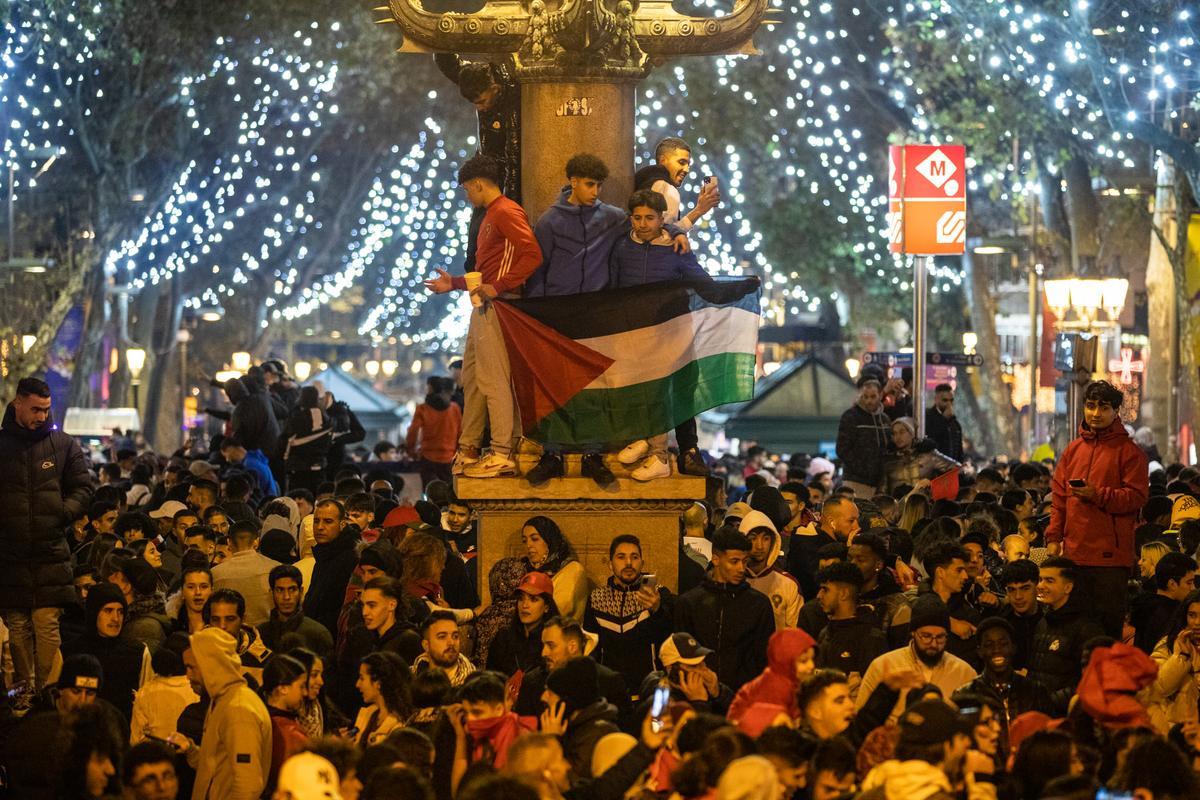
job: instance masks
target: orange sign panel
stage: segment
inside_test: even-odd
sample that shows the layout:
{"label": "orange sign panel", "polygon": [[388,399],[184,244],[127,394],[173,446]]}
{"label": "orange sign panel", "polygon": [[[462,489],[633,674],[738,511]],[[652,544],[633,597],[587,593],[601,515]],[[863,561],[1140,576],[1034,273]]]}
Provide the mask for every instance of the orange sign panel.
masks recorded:
{"label": "orange sign panel", "polygon": [[966,212],[965,186],[966,182],[965,149],[962,145],[905,145],[889,147],[889,199],[888,226],[889,248],[891,252],[925,255],[963,254],[965,248]]}

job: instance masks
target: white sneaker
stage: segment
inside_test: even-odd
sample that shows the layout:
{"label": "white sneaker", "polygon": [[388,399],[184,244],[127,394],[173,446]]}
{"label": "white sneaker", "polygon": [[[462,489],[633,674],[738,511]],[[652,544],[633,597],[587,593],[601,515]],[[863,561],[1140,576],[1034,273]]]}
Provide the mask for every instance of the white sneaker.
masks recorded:
{"label": "white sneaker", "polygon": [[618,461],[622,464],[628,466],[635,464],[645,458],[649,453],[649,443],[645,440],[637,440],[623,448],[618,455]]}
{"label": "white sneaker", "polygon": [[655,456],[651,456],[644,461],[640,466],[631,473],[631,477],[636,480],[644,482],[653,480],[659,478],[668,477],[672,474],[672,470],[669,461],[663,461]]}
{"label": "white sneaker", "polygon": [[467,477],[474,478],[489,478],[508,475],[516,475],[516,464],[509,457],[496,453],[491,453],[480,461],[465,467],[463,474]]}
{"label": "white sneaker", "polygon": [[479,458],[466,455],[463,451],[459,450],[455,455],[454,461],[452,465],[452,475],[462,475],[466,467],[479,463]]}

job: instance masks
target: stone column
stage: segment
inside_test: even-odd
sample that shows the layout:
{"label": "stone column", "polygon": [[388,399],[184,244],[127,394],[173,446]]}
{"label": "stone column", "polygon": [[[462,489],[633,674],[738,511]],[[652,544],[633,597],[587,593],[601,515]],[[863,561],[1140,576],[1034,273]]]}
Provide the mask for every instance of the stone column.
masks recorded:
{"label": "stone column", "polygon": [[523,79],[521,90],[522,122],[522,187],[523,203],[531,222],[535,222],[542,212],[556,201],[566,182],[564,168],[568,159],[578,153],[589,153],[603,159],[611,174],[601,190],[601,199],[623,209],[633,187],[634,127],[634,81],[582,80],[569,81],[555,78],[545,80]]}

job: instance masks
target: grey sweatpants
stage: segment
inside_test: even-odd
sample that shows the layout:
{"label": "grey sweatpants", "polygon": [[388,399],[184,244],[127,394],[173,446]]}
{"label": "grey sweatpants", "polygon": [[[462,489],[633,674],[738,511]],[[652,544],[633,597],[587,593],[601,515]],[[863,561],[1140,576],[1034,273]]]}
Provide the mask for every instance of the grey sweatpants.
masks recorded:
{"label": "grey sweatpants", "polygon": [[510,368],[497,313],[492,309],[474,308],[471,314],[463,363],[462,382],[464,389],[464,414],[459,443],[460,449],[482,448],[484,431],[490,425],[492,452],[507,456],[512,452],[515,434],[520,430],[519,417],[512,387]]}

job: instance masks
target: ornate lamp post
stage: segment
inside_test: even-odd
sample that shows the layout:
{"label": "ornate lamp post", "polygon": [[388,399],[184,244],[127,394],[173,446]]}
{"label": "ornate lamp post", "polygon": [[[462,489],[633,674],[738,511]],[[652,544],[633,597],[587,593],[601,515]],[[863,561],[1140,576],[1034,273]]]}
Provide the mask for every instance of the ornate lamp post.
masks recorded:
{"label": "ornate lamp post", "polygon": [[731,14],[716,18],[687,17],[673,10],[670,0],[643,0],[635,6],[628,0],[566,0],[550,7],[542,0],[490,0],[475,13],[439,13],[426,10],[420,0],[389,0],[385,22],[397,22],[405,41],[399,52],[419,53],[442,52],[480,54],[512,60],[521,89],[521,139],[537,146],[522,147],[521,171],[524,205],[532,220],[555,201],[562,185],[562,163],[575,152],[590,152],[604,160],[612,172],[601,193],[610,201],[622,206],[632,189],[635,117],[634,86],[655,65],[675,56],[755,53],[750,38],[768,20],[769,0],[737,0]]}

